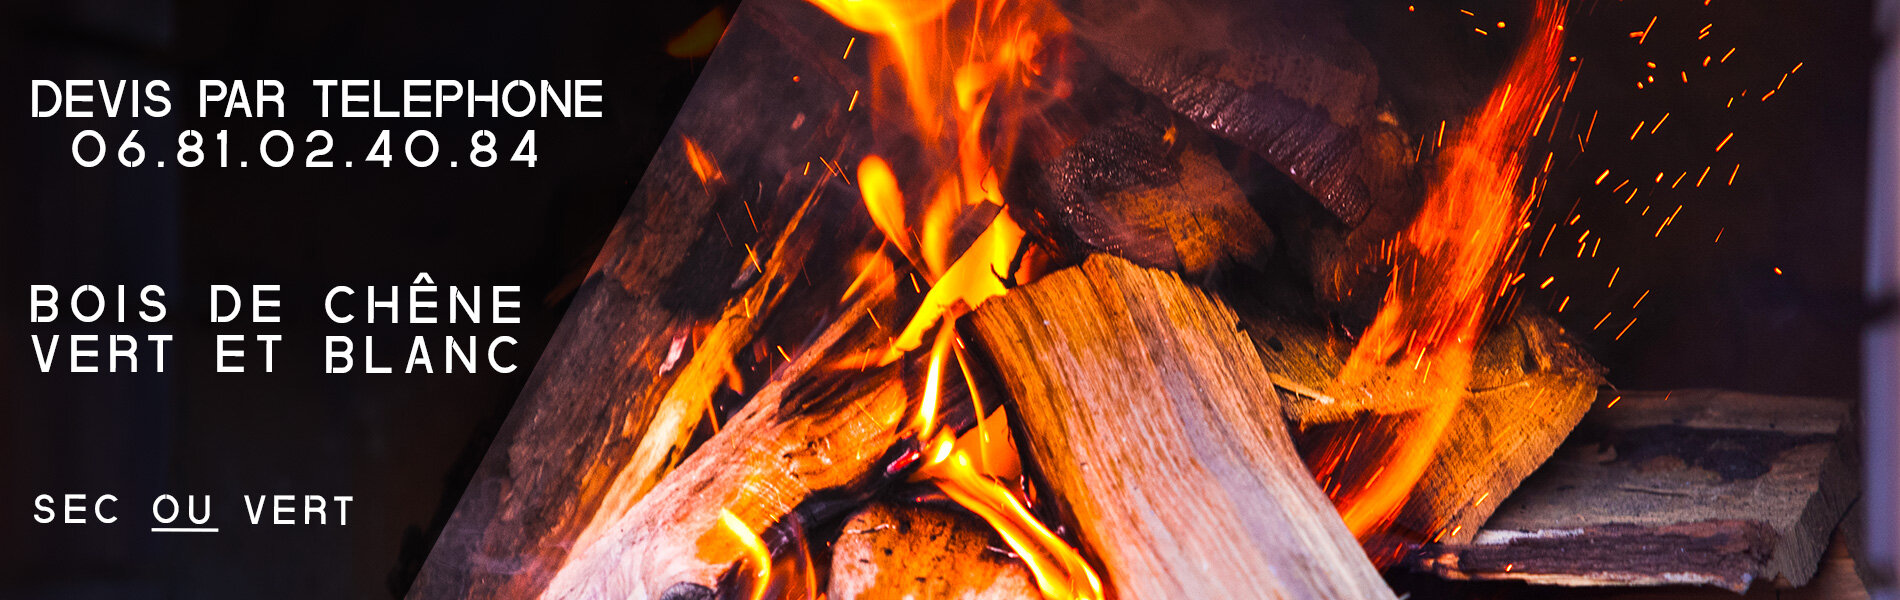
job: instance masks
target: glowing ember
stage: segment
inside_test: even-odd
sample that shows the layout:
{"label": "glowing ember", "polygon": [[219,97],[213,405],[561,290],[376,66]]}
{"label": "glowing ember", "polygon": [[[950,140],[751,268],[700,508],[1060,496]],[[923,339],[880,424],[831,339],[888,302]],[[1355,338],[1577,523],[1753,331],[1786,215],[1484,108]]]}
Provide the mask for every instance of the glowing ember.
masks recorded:
{"label": "glowing ember", "polygon": [[[1404,394],[1420,410],[1377,424],[1361,424],[1362,431],[1337,437],[1315,463],[1323,479],[1342,478],[1328,488],[1349,527],[1363,539],[1390,522],[1407,498],[1428,464],[1470,381],[1472,356],[1504,280],[1515,272],[1515,255],[1534,195],[1518,192],[1530,140],[1554,98],[1565,2],[1557,0],[1540,3],[1530,29],[1533,33],[1481,111],[1469,117],[1440,156],[1440,170],[1414,222],[1396,240],[1392,280],[1381,309],[1340,372],[1334,386],[1356,394]],[[1382,452],[1377,468],[1331,474],[1369,428],[1379,429],[1390,445],[1360,444],[1358,452]]]}

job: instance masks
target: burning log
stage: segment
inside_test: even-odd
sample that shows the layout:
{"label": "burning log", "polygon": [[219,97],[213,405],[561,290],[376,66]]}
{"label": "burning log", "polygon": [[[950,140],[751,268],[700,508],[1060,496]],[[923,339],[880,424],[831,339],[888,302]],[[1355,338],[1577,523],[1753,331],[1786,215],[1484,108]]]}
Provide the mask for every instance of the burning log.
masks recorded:
{"label": "burning log", "polygon": [[1286,1],[1263,3],[1213,0],[1142,6],[1097,0],[1081,0],[1065,6],[1078,36],[1103,63],[1134,86],[1159,99],[1196,124],[1263,157],[1284,172],[1347,225],[1363,221],[1375,205],[1392,197],[1390,187],[1405,176],[1410,154],[1390,122],[1381,123],[1376,103],[1379,76],[1368,52],[1347,31],[1333,8],[1309,2]]}
{"label": "burning log", "polygon": [[1753,582],[1779,577],[1798,587],[1814,575],[1830,534],[1857,496],[1848,404],[1824,399],[1773,397],[1720,391],[1604,392],[1595,409],[1547,465],[1529,478],[1471,541],[1442,545],[1417,557],[1415,565],[1454,579],[1514,580],[1566,586],[1610,586],[1704,584],[1743,593]]}
{"label": "burning log", "polygon": [[[1434,459],[1393,521],[1394,532],[1420,540],[1467,541],[1525,477],[1549,457],[1586,413],[1602,381],[1601,370],[1552,319],[1523,310],[1507,322],[1493,328],[1474,354],[1472,382],[1452,418]],[[1334,463],[1344,457],[1326,455],[1327,442],[1337,436],[1353,434],[1351,427],[1388,417],[1368,413],[1384,404],[1366,404],[1360,394],[1332,389],[1332,383],[1351,349],[1351,341],[1329,333],[1324,326],[1275,315],[1271,310],[1243,305],[1240,312],[1276,385],[1282,389],[1286,416],[1297,425],[1294,439],[1327,486],[1338,485],[1329,475],[1356,469],[1377,469],[1378,463]],[[1397,546],[1377,544],[1381,559]]]}
{"label": "burning log", "polygon": [[1229,309],[1168,273],[1143,269],[1118,258],[1099,256],[992,300],[976,311],[974,325],[1018,409],[1032,457],[1087,548],[1102,562],[1111,588],[1124,597],[1161,598],[1287,597],[1292,598],[1392,598],[1390,591],[1297,458],[1279,416],[1278,399],[1256,351]]}
{"label": "burning log", "polygon": [[872,504],[848,520],[833,547],[832,566],[828,596],[841,600],[923,598],[956,598],[976,600],[1025,600],[1042,598],[1027,568],[1011,554],[988,526],[972,515],[920,506],[899,506],[881,502]]}
{"label": "burning log", "polygon": [[1045,234],[1130,260],[1142,266],[1201,274],[1224,264],[1237,263],[1257,266],[1264,261],[1274,236],[1229,174],[1214,156],[1208,139],[1194,131],[1177,128],[1177,116],[1160,109],[1136,110],[1096,127],[1038,170],[1035,186],[1026,194],[1038,213],[1018,219],[1025,222],[1050,221]]}
{"label": "burning log", "polygon": [[[716,434],[586,546],[577,548],[540,597],[557,600],[704,597],[719,587],[727,571],[742,567],[771,570],[761,532],[792,519],[822,521],[826,516],[794,514],[810,501],[829,500],[819,510],[857,503],[884,478],[878,465],[887,462],[900,436],[901,423],[916,395],[906,384],[924,361],[912,359],[861,373],[857,369],[812,371],[810,363],[822,359],[829,344],[820,343],[819,351],[805,353],[782,373],[799,373],[773,379]],[[850,328],[848,319],[827,334],[831,336]],[[763,585],[763,576],[748,581]]]}

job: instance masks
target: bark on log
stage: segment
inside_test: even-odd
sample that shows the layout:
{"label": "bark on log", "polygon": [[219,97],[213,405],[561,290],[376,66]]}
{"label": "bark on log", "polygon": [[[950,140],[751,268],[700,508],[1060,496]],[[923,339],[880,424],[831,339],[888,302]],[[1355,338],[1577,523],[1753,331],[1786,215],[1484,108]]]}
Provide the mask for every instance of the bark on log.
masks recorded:
{"label": "bark on log", "polygon": [[1117,596],[1135,598],[1392,598],[1390,591],[1298,459],[1280,419],[1277,397],[1255,350],[1229,309],[1168,273],[1144,269],[1117,258],[1097,256],[984,304],[973,321],[1018,410],[1034,461],[1086,547],[1101,561],[1108,587]]}
{"label": "bark on log", "polygon": [[1381,123],[1377,107],[1378,75],[1369,54],[1345,29],[1335,7],[1297,0],[1262,2],[1211,0],[1141,5],[1093,0],[1077,0],[1065,6],[1079,37],[1107,67],[1202,127],[1266,158],[1347,224],[1357,225],[1384,196],[1391,178],[1404,172],[1384,159],[1382,147],[1392,145],[1395,155],[1408,155],[1390,123]]}
{"label": "bark on log", "polygon": [[1525,482],[1470,543],[1447,544],[1420,556],[1418,565],[1450,578],[1512,580],[1568,586],[1699,584],[1723,587],[1740,593],[1753,582],[1782,578],[1797,586],[1809,581],[1831,533],[1858,494],[1849,405],[1838,401],[1699,390],[1664,393],[1604,392],[1596,408],[1548,464]]}
{"label": "bark on log", "polygon": [[828,597],[842,600],[960,599],[975,600],[1033,600],[1041,597],[1031,574],[1021,561],[1008,553],[1008,548],[989,526],[973,515],[925,506],[902,506],[877,501],[847,520],[833,549]]}
{"label": "bark on log", "polygon": [[[1522,312],[1490,331],[1475,353],[1471,386],[1451,420],[1436,455],[1393,523],[1395,532],[1418,541],[1469,541],[1516,486],[1547,460],[1586,413],[1602,380],[1600,370],[1553,319],[1533,313]],[[1285,317],[1256,306],[1243,306],[1241,313],[1284,399],[1288,419],[1296,424],[1295,442],[1311,460],[1332,435],[1350,435],[1354,420],[1382,418],[1366,413],[1384,404],[1347,392],[1325,392],[1352,348],[1350,340],[1329,333],[1323,325]],[[1345,468],[1374,468],[1378,465],[1351,465]]]}
{"label": "bark on log", "polygon": [[1063,242],[1073,241],[1086,246],[1085,250],[1107,252],[1143,266],[1201,274],[1232,262],[1259,267],[1273,243],[1273,235],[1231,176],[1215,157],[1210,138],[1185,127],[1179,116],[1158,107],[1134,109],[1098,125],[1044,165],[1034,165],[1034,184],[1024,191],[1036,214],[1018,221],[1048,223],[1043,232]]}

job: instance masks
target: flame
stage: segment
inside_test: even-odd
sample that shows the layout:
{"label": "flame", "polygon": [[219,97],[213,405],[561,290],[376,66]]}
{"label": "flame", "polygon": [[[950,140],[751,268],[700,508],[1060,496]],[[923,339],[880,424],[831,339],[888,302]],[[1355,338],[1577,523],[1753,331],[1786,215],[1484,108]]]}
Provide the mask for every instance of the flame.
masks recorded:
{"label": "flame", "polygon": [[689,165],[703,185],[723,179],[723,175],[714,158],[690,137],[684,136],[681,137]]}
{"label": "flame", "polygon": [[768,586],[772,565],[770,555],[761,538],[738,517],[728,510],[721,508],[721,522],[734,536],[747,552],[748,558],[757,565],[754,581],[753,600],[762,599]]}
{"label": "flame", "polygon": [[926,453],[930,457],[917,474],[935,483],[944,493],[988,522],[1030,569],[1042,594],[1047,598],[1104,599],[1101,581],[1084,559],[1032,515],[1019,495],[978,469],[968,450],[946,431],[940,431]]}
{"label": "flame", "polygon": [[[1538,187],[1534,182],[1526,194],[1518,191],[1529,143],[1554,97],[1566,1],[1547,0],[1539,2],[1529,38],[1482,109],[1466,120],[1440,158],[1440,172],[1416,218],[1395,240],[1392,280],[1382,306],[1337,377],[1336,386],[1365,393],[1415,394],[1423,408],[1416,413],[1394,417],[1397,423],[1362,424],[1354,434],[1338,436],[1316,465],[1336,465],[1357,446],[1363,451],[1382,452],[1377,470],[1332,488],[1333,498],[1349,527],[1363,540],[1392,521],[1428,465],[1446,428],[1461,403],[1470,380],[1473,354],[1506,275],[1514,270],[1523,223],[1531,211]],[[1374,426],[1389,434],[1390,445],[1357,443]]]}
{"label": "flame", "polygon": [[[1068,31],[1068,23],[1048,0],[965,1],[941,0],[810,0],[843,24],[878,37],[870,53],[874,78],[897,74],[898,86],[873,85],[872,108],[886,114],[895,106],[907,111],[914,134],[920,172],[903,173],[883,156],[869,154],[858,165],[858,186],[867,212],[887,242],[930,287],[918,308],[876,362],[885,365],[922,346],[925,336],[934,328],[926,386],[906,433],[930,442],[925,451],[929,457],[913,477],[935,483],[944,493],[988,522],[1025,561],[1046,598],[1103,598],[1101,582],[1084,558],[1031,514],[1026,498],[1000,482],[1020,479],[1021,468],[1006,424],[989,424],[961,343],[952,324],[954,318],[1007,291],[1006,283],[1019,274],[1033,277],[1035,258],[1024,244],[1025,230],[1002,207],[999,166],[1007,166],[1019,132],[1036,119],[1037,95],[1059,94],[1063,87],[1047,41]],[[937,421],[945,361],[955,357],[979,417],[977,425],[959,441]],[[989,215],[981,233],[960,252],[953,246],[960,223]],[[859,277],[888,276],[873,259],[860,270]],[[902,99],[882,97],[881,90],[902,89]]]}
{"label": "flame", "polygon": [[665,44],[664,50],[668,55],[678,58],[700,58],[709,56],[722,38],[727,25],[727,17],[723,8],[715,7]]}

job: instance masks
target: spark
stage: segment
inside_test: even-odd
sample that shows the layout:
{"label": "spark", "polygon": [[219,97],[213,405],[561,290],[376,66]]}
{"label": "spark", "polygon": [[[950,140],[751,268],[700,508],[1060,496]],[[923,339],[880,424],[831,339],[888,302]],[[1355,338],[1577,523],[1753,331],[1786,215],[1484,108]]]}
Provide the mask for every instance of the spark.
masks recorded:
{"label": "spark", "polygon": [[1539,289],[1545,289],[1549,287],[1554,281],[1554,276],[1550,276],[1539,285]]}
{"label": "spark", "polygon": [[1650,131],[1652,135],[1656,133],[1664,122],[1667,120],[1671,113],[1666,112],[1651,129]]}
{"label": "spark", "polygon": [[1605,312],[1607,313],[1594,325],[1592,329],[1593,331],[1599,329],[1603,323],[1607,321],[1613,313],[1609,312]]}
{"label": "spark", "polygon": [[1613,288],[1615,280],[1620,273],[1620,266],[1614,269],[1612,274],[1605,288]]}
{"label": "spark", "polygon": [[1720,142],[1715,148],[1716,153],[1717,152],[1721,151],[1724,146],[1733,138],[1734,134],[1735,133],[1731,132]]}
{"label": "spark", "polygon": [[1595,180],[1594,185],[1600,185],[1608,177],[1611,171],[1609,169],[1605,169]]}
{"label": "spark", "polygon": [[1613,339],[1613,341],[1620,341],[1620,339],[1633,325],[1638,320],[1634,316],[1630,321]]}
{"label": "spark", "polygon": [[1646,40],[1647,36],[1656,22],[1659,16],[1653,16],[1651,20],[1644,30],[1637,35],[1631,37],[1637,37],[1639,40],[1639,45],[1643,44]]}
{"label": "spark", "polygon": [[1645,290],[1639,297],[1632,306],[1632,309],[1639,307],[1646,297],[1650,294],[1650,290]]}

